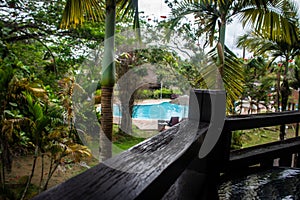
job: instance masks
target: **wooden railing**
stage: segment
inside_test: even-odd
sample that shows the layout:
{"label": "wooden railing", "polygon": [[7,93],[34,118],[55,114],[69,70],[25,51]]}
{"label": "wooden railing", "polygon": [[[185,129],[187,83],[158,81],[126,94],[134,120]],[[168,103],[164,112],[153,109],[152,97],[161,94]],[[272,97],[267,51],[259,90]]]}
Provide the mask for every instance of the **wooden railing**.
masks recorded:
{"label": "wooden railing", "polygon": [[[285,157],[299,151],[300,143],[299,137],[281,142],[273,143],[263,146],[254,147],[237,151],[230,151],[231,135],[231,131],[286,124],[295,123],[300,121],[300,112],[289,112],[227,117],[226,116],[222,133],[214,147],[206,157],[199,159],[199,151],[209,131],[212,105],[210,101],[211,95],[215,95],[214,98],[224,94],[224,92],[210,92],[196,91],[196,100],[190,100],[189,119],[188,119],[165,131],[112,158],[107,160],[67,181],[44,192],[34,198],[43,200],[50,199],[102,199],[100,200],[117,199],[123,200],[131,199],[218,199],[217,190],[218,183],[221,172],[225,173],[233,168],[247,167],[256,164],[261,164],[261,166],[272,166],[272,160],[276,158]],[[198,111],[199,120],[195,119]]]}
{"label": "wooden railing", "polygon": [[[292,154],[300,152],[300,137],[296,137],[280,141],[272,142],[243,149],[239,150],[231,151],[229,160],[230,162],[226,168],[236,168],[247,167],[252,165],[259,164],[262,166],[269,167],[273,166],[274,159],[279,159],[279,165],[283,166],[292,167]],[[235,116],[227,117],[225,125],[224,130],[230,131],[250,129],[257,128],[288,124],[298,123],[300,120],[300,112],[296,111],[288,111],[284,112],[276,113],[260,114],[239,116]],[[299,165],[294,158],[294,166],[299,166]]]}

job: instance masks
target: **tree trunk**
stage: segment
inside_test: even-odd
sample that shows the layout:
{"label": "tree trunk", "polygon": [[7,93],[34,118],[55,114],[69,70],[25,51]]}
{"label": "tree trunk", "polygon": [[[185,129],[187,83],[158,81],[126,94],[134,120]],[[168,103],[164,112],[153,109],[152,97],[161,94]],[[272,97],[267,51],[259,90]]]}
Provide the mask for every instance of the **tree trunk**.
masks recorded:
{"label": "tree trunk", "polygon": [[39,189],[39,193],[44,190],[41,189],[43,188],[42,184],[43,182],[44,168],[44,155],[42,152],[41,159],[41,173],[40,178]]}
{"label": "tree trunk", "polygon": [[[65,152],[65,149],[64,151],[61,155],[59,159],[57,161],[56,163],[55,160],[51,158],[50,163],[50,165],[47,178],[43,187],[42,190],[43,191],[47,190],[49,182],[54,173],[60,164],[59,160],[61,160],[61,159],[63,156]],[[54,168],[53,166],[54,164]]]}
{"label": "tree trunk", "polygon": [[121,105],[120,104],[121,116],[121,123],[119,129],[119,131],[124,133],[126,134],[130,134],[132,130],[132,122],[130,109],[130,103],[132,86],[134,86],[134,83],[132,83],[130,77],[128,78],[122,79],[123,76],[128,72],[129,72],[129,64],[132,63],[129,59],[131,58],[126,58],[125,62],[120,65],[117,69],[118,69],[117,74],[120,82],[118,86],[119,88],[119,97]]}
{"label": "tree trunk", "polygon": [[[299,121],[296,125],[295,137],[298,137],[299,135]],[[299,112],[300,108],[299,110],[300,106],[299,108],[300,104],[300,90],[298,87],[298,104],[297,109]]]}
{"label": "tree trunk", "polygon": [[100,121],[101,125],[100,134],[100,139],[99,160],[102,161],[107,159],[111,157],[112,155],[112,136],[113,124],[112,101],[113,87],[104,87],[102,86],[101,108],[101,117]]}
{"label": "tree trunk", "polygon": [[28,178],[27,183],[22,195],[21,200],[23,200],[25,197],[31,183],[31,181],[34,175],[36,163],[38,156],[39,149],[38,145],[36,145],[35,152],[34,156],[33,163],[30,176]]}
{"label": "tree trunk", "polygon": [[[121,123],[120,127],[121,131],[125,132],[127,134],[131,134],[132,130],[132,116],[133,110],[134,98],[134,94],[129,97],[128,98],[126,94],[125,96],[122,94],[121,100],[122,116]],[[121,93],[128,93],[126,91],[122,90],[123,92]]]}
{"label": "tree trunk", "polygon": [[[289,56],[287,56],[284,65],[285,69],[284,70],[284,75],[283,82],[281,88],[281,99],[282,111],[286,111],[287,106],[288,102],[288,98],[290,93],[289,85],[287,77],[288,69],[288,60]],[[280,126],[280,140],[284,140],[285,134],[285,124],[284,124]]]}
{"label": "tree trunk", "polygon": [[114,50],[115,44],[115,23],[116,25],[115,19],[116,5],[116,1],[114,0],[106,0],[106,11],[105,28],[105,32],[104,51],[104,55],[102,65],[102,70],[101,85],[106,87],[108,86],[113,87],[115,83],[115,64],[114,60],[115,48]]}
{"label": "tree trunk", "polygon": [[279,112],[280,110],[280,89],[281,91],[280,87],[280,83],[281,79],[280,74],[280,68],[277,74],[277,80],[276,95],[276,101],[277,105],[276,112]]}
{"label": "tree trunk", "polygon": [[101,121],[100,140],[99,157],[100,161],[104,160],[112,156],[112,132],[113,122],[112,103],[112,99],[113,89],[115,82],[115,71],[114,52],[115,52],[114,48],[115,42],[114,43],[115,31],[115,24],[116,0],[106,0],[106,8],[105,31],[104,52],[104,56],[102,66],[102,70],[101,85],[102,89],[101,106],[101,116],[100,123]]}
{"label": "tree trunk", "polygon": [[257,113],[260,113],[260,109],[259,104],[260,104],[258,99],[256,103],[257,107]]}
{"label": "tree trunk", "polygon": [[219,74],[221,75],[218,75],[217,80],[217,88],[222,90],[223,86],[222,82],[223,83],[222,79],[224,74],[225,56],[225,44],[226,26],[226,20],[224,15],[222,18],[221,16],[221,21],[219,24],[219,41],[217,45],[218,55],[217,66],[218,64]]}

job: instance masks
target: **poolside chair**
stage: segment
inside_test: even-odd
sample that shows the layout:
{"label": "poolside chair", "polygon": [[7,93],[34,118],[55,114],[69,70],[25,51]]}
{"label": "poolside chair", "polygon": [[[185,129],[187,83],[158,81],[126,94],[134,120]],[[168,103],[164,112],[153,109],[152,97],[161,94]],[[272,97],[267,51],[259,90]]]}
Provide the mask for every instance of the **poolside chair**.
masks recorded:
{"label": "poolside chair", "polygon": [[159,132],[163,131],[171,127],[172,126],[177,125],[175,124],[179,123],[179,117],[171,117],[170,121],[169,122],[164,120],[158,120],[158,128]]}
{"label": "poolside chair", "polygon": [[173,126],[177,124],[178,122],[179,124],[179,117],[171,117],[171,118],[167,125],[169,126]]}

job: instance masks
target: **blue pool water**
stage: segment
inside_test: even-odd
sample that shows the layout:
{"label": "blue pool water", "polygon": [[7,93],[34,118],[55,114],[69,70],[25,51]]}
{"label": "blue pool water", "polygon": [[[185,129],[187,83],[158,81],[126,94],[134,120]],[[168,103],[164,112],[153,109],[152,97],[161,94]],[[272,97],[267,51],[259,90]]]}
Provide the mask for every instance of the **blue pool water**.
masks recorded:
{"label": "blue pool water", "polygon": [[[136,105],[134,107],[133,118],[140,119],[155,119],[168,120],[172,117],[179,117],[180,119],[185,118],[188,116],[188,106],[178,105],[179,104],[174,104],[167,102],[162,102],[164,103],[156,104]],[[114,105],[113,114],[115,116],[121,116],[121,112],[119,107],[118,105]]]}

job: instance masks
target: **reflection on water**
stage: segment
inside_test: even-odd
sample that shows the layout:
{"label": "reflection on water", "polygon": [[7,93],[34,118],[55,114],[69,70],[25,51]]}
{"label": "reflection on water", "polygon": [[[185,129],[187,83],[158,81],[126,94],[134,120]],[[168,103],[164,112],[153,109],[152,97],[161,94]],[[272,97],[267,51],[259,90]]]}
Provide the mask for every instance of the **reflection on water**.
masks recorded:
{"label": "reflection on water", "polygon": [[219,190],[219,196],[221,200],[230,200],[228,199],[237,200],[295,200],[300,199],[300,169],[291,169],[275,168],[275,169],[263,171],[264,172],[257,172],[247,176],[240,176],[240,177],[225,181],[220,185]]}

